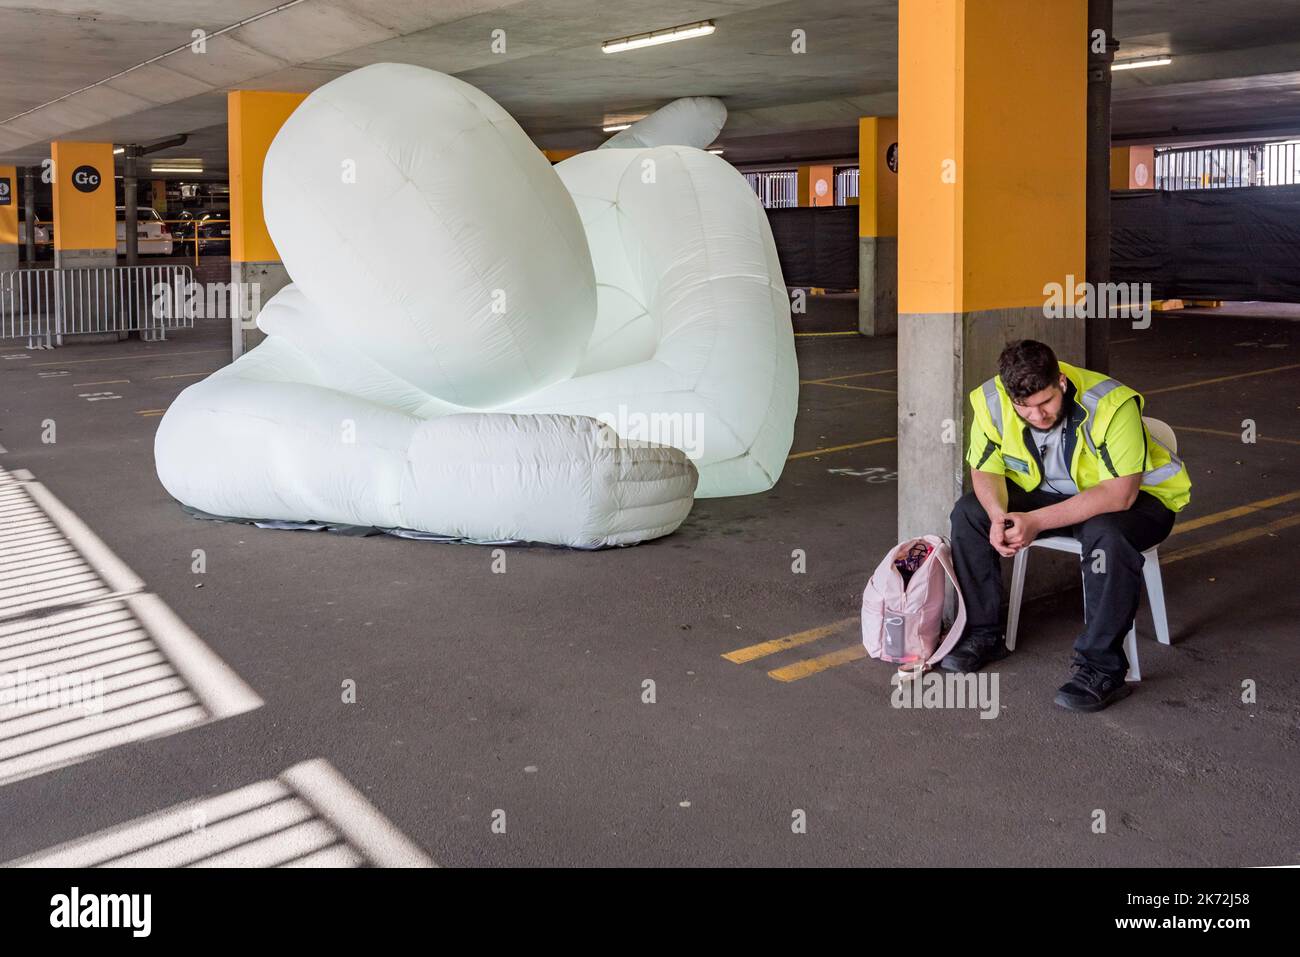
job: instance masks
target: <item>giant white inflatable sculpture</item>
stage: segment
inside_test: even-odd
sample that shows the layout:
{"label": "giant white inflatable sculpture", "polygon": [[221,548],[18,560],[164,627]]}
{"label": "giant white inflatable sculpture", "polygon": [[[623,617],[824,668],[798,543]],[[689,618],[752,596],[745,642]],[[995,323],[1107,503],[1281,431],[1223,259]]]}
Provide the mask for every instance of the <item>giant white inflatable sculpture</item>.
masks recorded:
{"label": "giant white inflatable sculpture", "polygon": [[267,302],[257,320],[266,341],[178,397],[161,422],[154,444],[158,474],[168,492],[192,509],[227,518],[373,526],[478,541],[533,541],[581,547],[627,544],[670,533],[685,519],[694,497],[763,492],[777,481],[791,445],[798,381],[788,301],[765,212],[740,174],[704,149],[726,119],[722,103],[706,97],[677,101],[599,148],[552,167],[510,116],[486,94],[448,75],[409,65],[378,64],[344,75],[310,94],[279,131],[264,162],[263,197],[267,225],[293,282]]}

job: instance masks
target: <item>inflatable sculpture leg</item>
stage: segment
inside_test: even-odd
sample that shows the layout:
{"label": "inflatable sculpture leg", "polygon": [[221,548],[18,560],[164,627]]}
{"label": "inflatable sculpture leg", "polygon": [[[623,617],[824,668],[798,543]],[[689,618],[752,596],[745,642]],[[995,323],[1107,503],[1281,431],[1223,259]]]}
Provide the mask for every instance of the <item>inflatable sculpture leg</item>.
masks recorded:
{"label": "inflatable sculpture leg", "polygon": [[587,548],[629,544],[671,533],[689,513],[698,476],[687,455],[676,449],[620,442],[614,432],[594,419],[574,416],[474,413],[423,420],[317,385],[233,376],[238,364],[183,392],[164,417],[154,442],[158,473],[166,490],[181,502],[213,514],[240,518],[322,522],[409,529],[485,541],[519,540]]}

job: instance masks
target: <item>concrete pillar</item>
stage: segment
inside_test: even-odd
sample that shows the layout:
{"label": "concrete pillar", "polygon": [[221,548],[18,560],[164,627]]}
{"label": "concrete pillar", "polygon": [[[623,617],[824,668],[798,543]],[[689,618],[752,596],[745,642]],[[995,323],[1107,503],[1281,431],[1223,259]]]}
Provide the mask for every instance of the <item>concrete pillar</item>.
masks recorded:
{"label": "concrete pillar", "polygon": [[898,122],[896,117],[861,117],[859,125],[859,332],[869,336],[894,334],[897,330],[898,212]]}
{"label": "concrete pillar", "polygon": [[138,194],[138,166],[141,150],[139,144],[129,144],[124,147],[123,166],[123,177],[125,264],[131,266],[139,265],[138,220],[139,199]]}
{"label": "concrete pillar", "polygon": [[1110,151],[1110,190],[1115,191],[1142,189],[1154,189],[1154,146],[1132,146],[1130,147],[1113,147]]}
{"label": "concrete pillar", "polygon": [[25,242],[24,258],[27,263],[34,263],[37,257],[35,235],[36,212],[35,205],[35,172],[33,167],[29,166],[24,169],[22,191],[23,208],[22,219],[26,225],[24,238]]}
{"label": "concrete pillar", "polygon": [[276,133],[307,94],[241,90],[228,93],[228,137],[230,185],[231,246],[231,300],[232,358],[237,358],[266,337],[255,326],[256,315],[263,303],[291,281],[269,235],[263,216],[262,193],[262,167],[266,152]]}
{"label": "concrete pillar", "polygon": [[113,266],[116,262],[116,228],[113,144],[56,141],[50,146],[53,169],[54,260],[56,268]]}
{"label": "concrete pillar", "polygon": [[[54,233],[54,265],[56,269],[102,268],[116,266],[116,225],[113,145],[109,143],[56,141],[51,144]],[[62,300],[63,284],[55,286],[57,305],[52,331],[54,344],[62,345],[64,334],[76,332],[84,338],[119,340],[128,337],[125,331],[112,331],[115,323],[126,324],[131,316],[103,316],[103,308],[118,309],[115,298],[111,307],[90,299],[83,291],[90,287],[75,284],[69,288],[78,290]]]}
{"label": "concrete pillar", "polygon": [[19,260],[17,182],[17,169],[13,166],[0,166],[0,272],[18,268]]}
{"label": "concrete pillar", "polygon": [[1085,248],[1087,0],[909,0],[899,6],[899,139],[909,147],[899,173],[898,414],[899,537],[946,531],[950,509],[967,481],[965,450],[970,424],[969,391],[997,372],[996,357],[1008,339],[1031,337],[1047,342],[1066,361],[1083,363],[1084,319],[1047,319],[1045,286],[1084,275]]}

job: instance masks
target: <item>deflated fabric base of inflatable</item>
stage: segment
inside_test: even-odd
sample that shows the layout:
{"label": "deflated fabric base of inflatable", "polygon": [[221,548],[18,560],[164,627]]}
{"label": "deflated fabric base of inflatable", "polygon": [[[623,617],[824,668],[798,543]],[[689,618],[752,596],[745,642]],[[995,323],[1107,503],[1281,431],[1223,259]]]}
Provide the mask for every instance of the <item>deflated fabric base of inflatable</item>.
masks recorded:
{"label": "deflated fabric base of inflatable", "polygon": [[672,533],[689,514],[699,474],[682,450],[624,441],[605,424],[585,416],[464,413],[426,419],[318,384],[318,370],[296,349],[273,337],[231,364],[185,390],[171,405],[155,435],[155,459],[161,485],[179,502],[208,514],[253,520],[404,529],[469,541],[517,541],[590,548],[628,544]]}
{"label": "deflated fabric base of inflatable", "polygon": [[604,548],[628,547],[640,543],[634,542],[603,546],[561,546],[550,543],[518,540],[486,540],[441,535],[412,529],[386,528],[317,522],[295,522],[273,519],[253,519],[214,515],[178,502],[183,513],[198,520],[247,525],[266,530],[324,532],[345,537],[370,537],[385,536],[444,544],[461,544],[485,546],[534,547],[553,548],[573,548],[579,550],[600,550]]}

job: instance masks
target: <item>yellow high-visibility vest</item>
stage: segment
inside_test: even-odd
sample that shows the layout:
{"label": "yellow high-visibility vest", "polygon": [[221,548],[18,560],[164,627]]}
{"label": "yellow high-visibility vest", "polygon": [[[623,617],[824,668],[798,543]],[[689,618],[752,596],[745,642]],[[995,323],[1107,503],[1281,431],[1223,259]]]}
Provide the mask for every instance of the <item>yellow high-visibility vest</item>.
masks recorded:
{"label": "yellow high-visibility vest", "polygon": [[[1070,434],[1062,436],[1070,455],[1069,473],[1080,492],[1118,475],[1107,452],[1107,441],[1119,438],[1108,433],[1115,411],[1136,397],[1140,414],[1145,402],[1140,393],[1108,376],[1059,362],[1060,369],[1072,386],[1061,415],[1069,415]],[[1026,491],[1036,489],[1043,479],[1036,446],[1028,441],[1029,426],[1018,416],[999,376],[995,376],[970,393],[973,416],[968,463],[978,470],[996,453],[1000,455],[1005,475]],[[1141,487],[1176,513],[1190,502],[1191,477],[1181,458],[1152,435],[1139,415],[1137,421],[1142,429],[1146,453]],[[1120,420],[1115,428],[1134,427],[1126,420]]]}

